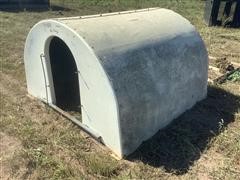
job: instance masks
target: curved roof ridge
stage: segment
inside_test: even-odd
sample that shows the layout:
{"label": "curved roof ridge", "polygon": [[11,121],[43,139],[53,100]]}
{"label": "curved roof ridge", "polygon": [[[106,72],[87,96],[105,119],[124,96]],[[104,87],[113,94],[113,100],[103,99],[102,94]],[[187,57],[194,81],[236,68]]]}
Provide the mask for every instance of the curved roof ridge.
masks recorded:
{"label": "curved roof ridge", "polygon": [[158,7],[153,7],[155,8],[151,8],[139,9],[135,10],[121,11],[109,13],[98,14],[92,15],[77,16],[73,17],[57,18],[53,18],[56,20],[62,20],[60,21],[68,20],[72,20],[77,19],[75,20],[83,19],[96,18],[110,16],[120,15],[127,14],[135,13],[144,12],[157,10],[162,8]]}

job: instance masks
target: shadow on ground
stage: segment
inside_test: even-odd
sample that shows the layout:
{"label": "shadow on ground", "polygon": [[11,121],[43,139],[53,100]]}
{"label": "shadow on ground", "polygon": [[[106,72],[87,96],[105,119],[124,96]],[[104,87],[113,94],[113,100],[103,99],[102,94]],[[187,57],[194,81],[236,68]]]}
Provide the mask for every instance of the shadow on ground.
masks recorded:
{"label": "shadow on ground", "polygon": [[178,118],[171,124],[163,130],[160,131],[149,140],[145,142],[132,154],[128,158],[128,160],[133,161],[137,160],[154,167],[164,167],[169,172],[176,172],[176,174],[182,174],[186,173],[194,162],[200,158],[201,153],[208,147],[208,143],[213,137],[218,135],[226,126],[234,120],[234,113],[237,112],[240,107],[240,97],[229,93],[221,89],[213,87],[208,87],[208,97],[204,100],[200,102],[191,109],[186,112]]}
{"label": "shadow on ground", "polygon": [[25,11],[32,12],[37,12],[52,11],[71,11],[72,9],[56,5],[52,5],[48,7],[47,6],[41,7],[42,6],[30,8],[29,7],[27,8],[19,7],[15,6],[11,7],[5,6],[6,7],[2,6],[2,8],[0,5],[0,11],[9,12],[16,12],[16,13]]}

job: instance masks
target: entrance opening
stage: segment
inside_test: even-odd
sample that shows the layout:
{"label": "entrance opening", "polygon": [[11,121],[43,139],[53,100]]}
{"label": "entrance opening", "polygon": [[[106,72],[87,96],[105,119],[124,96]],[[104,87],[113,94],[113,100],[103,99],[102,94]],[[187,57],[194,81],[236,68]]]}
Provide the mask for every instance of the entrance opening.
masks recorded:
{"label": "entrance opening", "polygon": [[55,37],[50,41],[49,52],[50,62],[51,66],[52,76],[54,87],[55,92],[56,104],[55,105],[62,109],[66,111],[74,111],[79,113],[81,112],[80,101],[80,94],[79,87],[78,72],[75,60],[69,48],[65,43],[64,41],[57,37]]}

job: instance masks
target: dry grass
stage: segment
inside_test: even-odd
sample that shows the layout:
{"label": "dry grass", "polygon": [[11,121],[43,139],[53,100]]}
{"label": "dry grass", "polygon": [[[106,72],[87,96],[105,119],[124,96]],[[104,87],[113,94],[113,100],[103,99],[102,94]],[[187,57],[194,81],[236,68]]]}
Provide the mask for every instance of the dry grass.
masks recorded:
{"label": "dry grass", "polygon": [[[29,12],[16,12],[0,11],[0,52],[1,70],[0,74],[1,104],[0,136],[1,140],[0,146],[1,150],[1,178],[22,179],[143,179],[239,179],[240,167],[240,84],[228,81],[222,85],[214,86],[209,86],[209,94],[206,100],[199,103],[192,109],[185,113],[166,129],[159,132],[153,138],[146,142],[133,154],[126,160],[115,160],[97,144],[79,130],[79,128],[52,110],[41,103],[30,99],[26,95],[26,86],[23,61],[23,51],[25,39],[31,27],[37,22],[42,19],[65,16],[71,16],[137,8],[156,6],[171,8],[189,19],[197,27],[205,42],[211,56],[226,57],[228,61],[240,62],[240,29],[224,29],[219,27],[207,28],[202,21],[204,2],[199,0],[194,1],[188,0],[176,1],[178,0],[161,1],[151,0],[147,1],[143,0],[116,0],[112,1],[108,0],[97,1],[77,0],[66,1],[62,0],[55,0],[51,11]],[[216,64],[212,60],[210,64]]]}

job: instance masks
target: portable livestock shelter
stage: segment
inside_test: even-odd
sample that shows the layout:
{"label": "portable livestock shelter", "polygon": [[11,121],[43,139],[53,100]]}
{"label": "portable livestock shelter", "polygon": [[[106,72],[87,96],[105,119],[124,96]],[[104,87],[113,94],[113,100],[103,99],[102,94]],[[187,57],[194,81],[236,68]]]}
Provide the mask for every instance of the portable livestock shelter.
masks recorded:
{"label": "portable livestock shelter", "polygon": [[193,106],[196,102],[205,98],[207,91],[208,57],[205,46],[200,36],[191,23],[181,16],[171,10],[156,8],[115,13],[78,17],[44,20],[35,25],[28,35],[25,47],[25,65],[28,93],[52,105],[58,106],[62,109],[81,107],[82,119],[81,124],[88,128],[94,134],[98,134],[107,146],[120,157],[130,154],[142,143],[168,124],[182,113]]}

